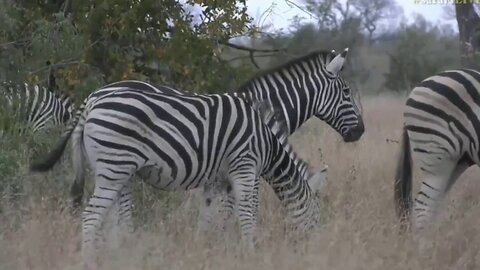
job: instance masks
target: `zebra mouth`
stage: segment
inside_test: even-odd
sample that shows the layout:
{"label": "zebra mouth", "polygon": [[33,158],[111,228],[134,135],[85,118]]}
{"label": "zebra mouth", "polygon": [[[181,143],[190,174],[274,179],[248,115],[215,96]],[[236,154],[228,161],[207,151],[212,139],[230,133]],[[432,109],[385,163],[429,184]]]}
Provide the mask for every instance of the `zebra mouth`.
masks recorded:
{"label": "zebra mouth", "polygon": [[359,140],[362,136],[365,130],[364,123],[363,125],[363,120],[360,119],[357,125],[357,126],[354,127],[348,130],[343,136],[344,143],[345,142],[355,142]]}

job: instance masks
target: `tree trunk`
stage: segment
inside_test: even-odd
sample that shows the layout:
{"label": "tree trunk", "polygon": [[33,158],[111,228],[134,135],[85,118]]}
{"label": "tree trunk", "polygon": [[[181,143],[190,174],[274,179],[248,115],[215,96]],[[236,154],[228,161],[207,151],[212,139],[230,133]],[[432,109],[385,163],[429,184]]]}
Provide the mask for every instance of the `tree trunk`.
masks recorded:
{"label": "tree trunk", "polygon": [[463,66],[476,68],[480,68],[480,66],[477,62],[478,55],[480,47],[479,32],[480,34],[480,18],[476,12],[474,8],[473,3],[466,3],[462,4],[455,4],[456,17],[459,31],[459,36],[461,47],[461,62]]}

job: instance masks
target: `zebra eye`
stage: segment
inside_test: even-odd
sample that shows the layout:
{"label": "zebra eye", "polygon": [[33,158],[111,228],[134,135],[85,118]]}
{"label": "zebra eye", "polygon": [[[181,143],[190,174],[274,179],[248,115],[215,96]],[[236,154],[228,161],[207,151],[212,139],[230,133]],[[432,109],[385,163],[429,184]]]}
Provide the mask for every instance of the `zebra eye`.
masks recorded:
{"label": "zebra eye", "polygon": [[345,96],[349,96],[350,94],[350,89],[348,88],[343,88],[345,89],[342,89],[344,97]]}

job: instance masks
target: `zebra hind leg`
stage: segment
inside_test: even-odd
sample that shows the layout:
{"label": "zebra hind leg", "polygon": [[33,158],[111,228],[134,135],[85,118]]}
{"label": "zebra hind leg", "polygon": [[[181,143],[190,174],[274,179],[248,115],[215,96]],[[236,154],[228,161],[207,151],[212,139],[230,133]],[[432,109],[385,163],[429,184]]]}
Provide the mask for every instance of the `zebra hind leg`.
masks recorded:
{"label": "zebra hind leg", "polygon": [[464,162],[460,162],[446,158],[440,160],[443,162],[438,162],[433,165],[426,165],[426,162],[422,163],[421,168],[423,172],[424,179],[418,192],[414,202],[414,229],[418,231],[424,230],[435,216],[438,210],[438,206],[457,179],[470,165]]}
{"label": "zebra hind leg", "polygon": [[119,206],[118,219],[118,224],[121,228],[121,232],[129,234],[133,233],[134,230],[132,214],[133,208],[132,200],[133,184],[133,178],[130,178],[129,180],[122,190],[118,202]]}
{"label": "zebra hind leg", "polygon": [[[102,235],[101,230],[106,217],[116,202],[120,197],[120,193],[131,177],[132,174],[128,175],[118,175],[102,174],[106,172],[119,171],[119,167],[114,170],[97,170],[95,177],[95,186],[94,191],[83,213],[82,240],[82,252],[83,262],[86,269],[97,269],[97,252],[99,239]],[[129,168],[122,171],[133,171]]]}
{"label": "zebra hind leg", "polygon": [[119,247],[122,242],[126,240],[124,236],[128,236],[132,234],[134,230],[132,215],[132,200],[133,182],[133,178],[131,178],[122,189],[119,197],[115,202],[112,208],[111,213],[113,216],[113,227],[112,229],[114,242],[112,246]]}
{"label": "zebra hind leg", "polygon": [[232,190],[235,201],[235,206],[238,220],[239,220],[240,229],[243,242],[247,245],[249,251],[253,251],[255,247],[257,218],[256,217],[255,203],[258,199],[255,198],[255,183],[259,178],[253,171],[249,172],[241,170],[243,171],[230,174],[230,182],[232,186]]}
{"label": "zebra hind leg", "polygon": [[258,176],[255,180],[253,190],[253,195],[251,201],[252,201],[253,219],[253,223],[256,225],[258,225],[258,220],[259,202],[259,188],[260,182]]}

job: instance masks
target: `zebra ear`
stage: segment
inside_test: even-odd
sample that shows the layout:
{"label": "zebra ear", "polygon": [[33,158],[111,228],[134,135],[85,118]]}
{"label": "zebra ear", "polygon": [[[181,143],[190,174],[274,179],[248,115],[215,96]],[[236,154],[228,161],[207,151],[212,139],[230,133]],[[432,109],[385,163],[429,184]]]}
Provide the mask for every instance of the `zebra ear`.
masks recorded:
{"label": "zebra ear", "polygon": [[309,187],[310,187],[313,193],[321,193],[325,187],[327,182],[328,170],[328,165],[324,165],[324,168],[312,175],[308,180]]}
{"label": "zebra ear", "polygon": [[330,72],[336,75],[341,71],[346,60],[346,59],[348,52],[348,48],[344,48],[346,49],[340,54],[339,54],[326,65],[326,69]]}

